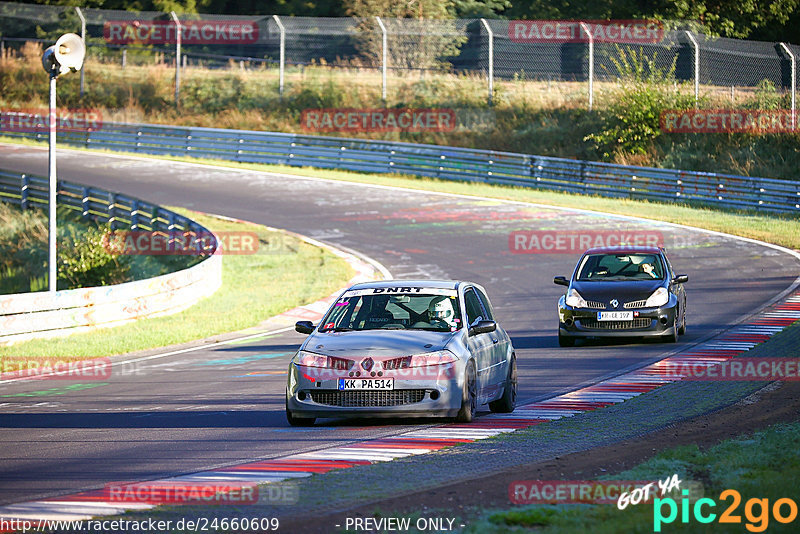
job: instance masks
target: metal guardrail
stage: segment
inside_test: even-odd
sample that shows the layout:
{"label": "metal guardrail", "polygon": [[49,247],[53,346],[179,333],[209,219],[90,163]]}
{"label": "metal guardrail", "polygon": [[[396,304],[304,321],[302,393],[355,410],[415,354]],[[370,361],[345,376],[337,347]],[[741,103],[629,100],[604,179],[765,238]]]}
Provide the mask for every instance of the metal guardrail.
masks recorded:
{"label": "metal guardrail", "polygon": [[[213,246],[202,252],[213,255],[215,247],[207,238],[212,234],[202,226],[188,218],[156,205],[136,198],[92,187],[87,187],[59,180],[58,185],[58,205],[80,212],[84,218],[90,218],[110,225],[112,229],[124,229],[160,232],[190,232],[203,235],[207,240],[194,241],[199,246],[206,244]],[[47,179],[35,175],[15,173],[0,170],[0,201],[16,203],[24,209],[35,207],[48,208],[49,183]]]}
{"label": "metal guardrail", "polygon": [[[21,341],[41,337],[50,337],[103,326],[112,326],[139,318],[175,313],[214,293],[221,285],[221,255],[215,254],[217,241],[208,238],[214,234],[189,218],[136,198],[95,188],[59,181],[58,204],[79,212],[83,217],[106,223],[115,229],[127,229],[162,233],[176,240],[180,234],[200,236],[194,243],[199,254],[209,256],[191,267],[156,277],[116,285],[66,290],[0,295],[0,343]],[[48,209],[48,180],[37,176],[0,171],[0,201],[15,203],[24,208],[39,206]]]}
{"label": "metal guardrail", "polygon": [[[235,161],[335,169],[376,173],[397,173],[445,179],[509,185],[606,197],[673,202],[699,203],[707,206],[787,213],[800,213],[800,182],[712,173],[628,166],[541,156],[443,146],[281,133],[140,124],[103,123],[101,128],[91,131],[61,131],[58,136],[58,143],[89,148],[159,155],[187,156]],[[0,132],[7,136],[45,140],[48,135],[46,125],[41,124],[22,132]]]}

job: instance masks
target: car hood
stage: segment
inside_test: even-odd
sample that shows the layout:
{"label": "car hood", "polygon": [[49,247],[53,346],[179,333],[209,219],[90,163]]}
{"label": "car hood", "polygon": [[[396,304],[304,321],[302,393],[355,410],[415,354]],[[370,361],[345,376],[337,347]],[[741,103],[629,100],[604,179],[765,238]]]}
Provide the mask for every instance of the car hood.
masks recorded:
{"label": "car hood", "polygon": [[620,303],[647,299],[656,289],[664,284],[664,280],[638,280],[636,281],[615,281],[601,282],[597,281],[587,282],[572,281],[572,288],[578,291],[584,299],[606,303],[613,299],[617,299]]}
{"label": "car hood", "polygon": [[371,356],[375,357],[390,356],[402,356],[442,350],[453,337],[455,333],[418,330],[369,330],[332,333],[325,333],[315,332],[305,343],[302,349],[324,355],[345,357],[352,356]]}

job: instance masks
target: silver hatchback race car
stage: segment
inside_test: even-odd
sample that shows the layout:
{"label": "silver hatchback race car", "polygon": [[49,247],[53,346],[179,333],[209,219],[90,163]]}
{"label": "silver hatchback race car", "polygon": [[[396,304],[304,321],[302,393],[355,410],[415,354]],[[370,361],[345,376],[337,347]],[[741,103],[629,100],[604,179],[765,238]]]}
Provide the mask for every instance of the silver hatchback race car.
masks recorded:
{"label": "silver hatchback race car", "polygon": [[393,417],[434,416],[453,417],[462,422],[471,422],[479,405],[488,403],[492,412],[513,412],[516,403],[517,375],[514,351],[509,336],[495,321],[493,311],[484,289],[474,283],[451,281],[382,281],[354,285],[343,292],[316,326],[307,321],[297,322],[296,331],[309,335],[289,365],[285,412],[291,425],[310,425],[319,417]]}

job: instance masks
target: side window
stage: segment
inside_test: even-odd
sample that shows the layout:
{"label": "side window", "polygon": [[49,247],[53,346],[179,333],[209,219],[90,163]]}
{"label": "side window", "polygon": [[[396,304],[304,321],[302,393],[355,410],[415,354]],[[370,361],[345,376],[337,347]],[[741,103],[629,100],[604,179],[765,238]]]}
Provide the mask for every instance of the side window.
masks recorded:
{"label": "side window", "polygon": [[474,290],[470,288],[465,293],[465,305],[467,316],[467,322],[468,326],[472,326],[484,318],[485,314],[483,310],[480,302]]}
{"label": "side window", "polygon": [[666,263],[667,269],[667,273],[669,278],[673,278],[675,276],[673,267],[672,266],[666,254],[661,255]]}
{"label": "side window", "polygon": [[495,320],[493,315],[493,311],[490,303],[487,296],[479,289],[475,287],[475,292],[476,292],[483,306],[485,314],[485,319],[490,320]]}

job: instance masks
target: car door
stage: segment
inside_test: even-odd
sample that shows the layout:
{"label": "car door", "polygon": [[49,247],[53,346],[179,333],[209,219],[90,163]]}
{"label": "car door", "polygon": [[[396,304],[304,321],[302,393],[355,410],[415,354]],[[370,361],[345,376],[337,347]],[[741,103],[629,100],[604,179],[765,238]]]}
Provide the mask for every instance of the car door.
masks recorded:
{"label": "car door", "polygon": [[[495,332],[472,335],[467,334],[467,345],[475,361],[477,374],[478,396],[478,404],[485,404],[491,395],[492,381],[492,372]],[[473,286],[465,289],[464,298],[466,322],[468,329],[486,318],[486,314]]]}
{"label": "car door", "polygon": [[[676,323],[680,324],[684,315],[685,315],[686,299],[685,290],[682,283],[674,283],[670,282],[669,291],[675,295],[679,303],[680,315],[676,317]],[[667,274],[670,281],[675,279],[676,274],[670,261],[665,251],[662,251],[662,255],[667,266]]]}
{"label": "car door", "polygon": [[[491,374],[490,372],[491,389],[493,392],[504,387],[508,372],[506,355],[507,355],[510,342],[507,336],[498,324],[497,330],[488,334],[492,340],[491,359]],[[478,287],[474,287],[475,291],[481,302],[485,314],[484,318],[489,320],[496,321],[492,307],[490,302],[484,291]]]}

